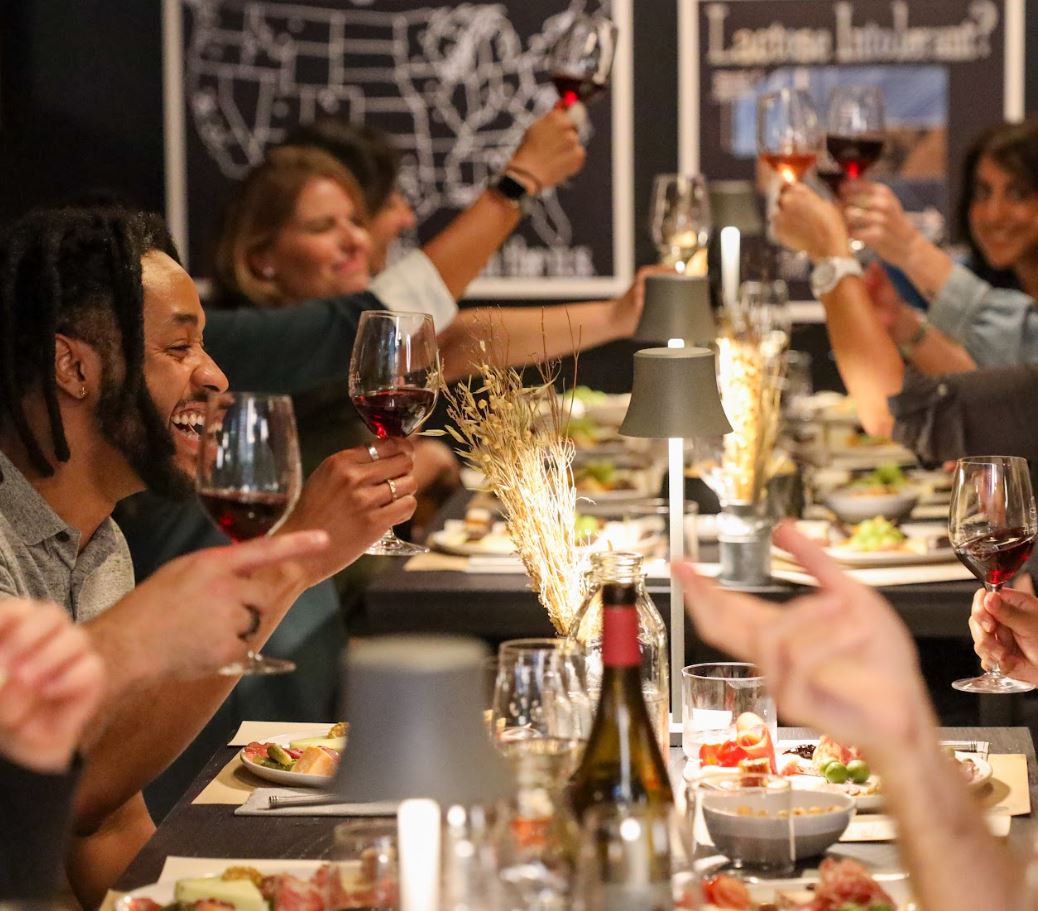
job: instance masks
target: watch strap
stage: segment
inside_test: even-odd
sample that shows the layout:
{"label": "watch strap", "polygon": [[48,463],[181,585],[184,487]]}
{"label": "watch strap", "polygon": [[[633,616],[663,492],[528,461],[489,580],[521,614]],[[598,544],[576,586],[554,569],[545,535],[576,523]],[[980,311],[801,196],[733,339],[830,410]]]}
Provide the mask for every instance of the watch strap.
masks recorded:
{"label": "watch strap", "polygon": [[811,289],[814,296],[819,299],[833,290],[844,277],[851,276],[863,277],[863,269],[857,259],[851,256],[834,256],[819,260],[812,271],[810,281]]}

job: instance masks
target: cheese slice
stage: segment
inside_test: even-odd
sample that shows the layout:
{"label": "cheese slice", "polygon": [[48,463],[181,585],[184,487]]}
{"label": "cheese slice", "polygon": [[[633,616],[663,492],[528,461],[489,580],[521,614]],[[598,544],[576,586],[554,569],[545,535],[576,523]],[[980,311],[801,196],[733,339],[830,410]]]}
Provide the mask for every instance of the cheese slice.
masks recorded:
{"label": "cheese slice", "polygon": [[176,881],[174,899],[185,904],[203,900],[215,900],[229,903],[238,911],[269,911],[268,904],[255,884],[250,880],[223,880],[217,877],[195,878]]}
{"label": "cheese slice", "polygon": [[345,749],[346,741],[346,737],[326,738],[314,737],[316,738],[306,738],[293,741],[288,745],[292,749],[304,750],[309,747],[324,747],[341,752]]}

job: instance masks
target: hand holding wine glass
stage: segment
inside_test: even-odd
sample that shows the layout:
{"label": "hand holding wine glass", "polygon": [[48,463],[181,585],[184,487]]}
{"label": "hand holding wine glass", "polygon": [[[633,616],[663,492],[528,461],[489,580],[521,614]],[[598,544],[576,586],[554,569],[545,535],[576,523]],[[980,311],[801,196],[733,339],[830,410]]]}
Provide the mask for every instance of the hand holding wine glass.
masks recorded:
{"label": "hand holding wine glass", "polygon": [[559,106],[566,110],[578,102],[587,102],[607,88],[615,55],[618,31],[614,23],[605,16],[578,14],[552,48],[548,58],[548,69],[560,97]]}
{"label": "hand holding wine glass", "polygon": [[[213,522],[236,543],[266,535],[276,528],[291,510],[299,495],[301,486],[301,464],[292,402],[290,397],[246,392],[211,392],[206,403],[205,429],[200,443],[196,487],[200,500]],[[292,662],[260,655],[249,648],[244,662],[233,663],[220,670],[225,675],[286,673],[296,668]],[[259,625],[259,612],[253,608],[252,613],[255,632]]]}
{"label": "hand holding wine glass", "polygon": [[779,91],[762,95],[757,103],[757,128],[758,154],[787,184],[802,180],[815,162],[819,151],[820,134],[817,114],[809,95],[802,90],[784,88]]}
{"label": "hand holding wine glass", "polygon": [[[1038,519],[1026,459],[1002,455],[960,459],[956,465],[949,521],[949,535],[957,556],[983,583],[988,592],[997,592],[1016,575],[1031,554],[1038,531]],[[997,663],[993,662],[982,676],[957,680],[952,684],[955,688],[966,692],[994,694],[1025,692],[1035,688],[1032,684],[1006,677]]]}
{"label": "hand holding wine glass", "polygon": [[[366,311],[361,317],[349,367],[349,390],[351,399],[361,418],[378,439],[407,437],[421,426],[431,413],[435,404],[440,374],[437,343],[432,319],[428,314],[384,311]],[[370,554],[403,556],[426,552],[427,548],[399,540],[391,529],[366,552]],[[400,494],[394,479],[385,480],[394,501]],[[371,449],[373,460],[377,453]]]}

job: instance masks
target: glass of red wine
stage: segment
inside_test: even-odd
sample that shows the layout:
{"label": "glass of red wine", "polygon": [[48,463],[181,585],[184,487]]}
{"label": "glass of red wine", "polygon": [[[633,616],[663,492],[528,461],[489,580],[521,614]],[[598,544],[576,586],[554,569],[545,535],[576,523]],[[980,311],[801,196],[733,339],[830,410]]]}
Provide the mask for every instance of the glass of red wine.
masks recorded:
{"label": "glass of red wine", "polygon": [[783,88],[778,91],[762,95],[757,102],[757,136],[759,157],[788,184],[802,180],[815,162],[818,154],[821,137],[817,113],[809,95],[800,89]]}
{"label": "glass of red wine", "polygon": [[884,100],[881,90],[876,86],[837,86],[830,96],[827,120],[826,148],[847,179],[858,179],[879,160],[885,140]]}
{"label": "glass of red wine", "polygon": [[[211,392],[206,403],[205,426],[199,449],[196,488],[200,501],[215,525],[236,543],[270,534],[290,512],[300,494],[302,470],[292,400],[287,396],[248,392]],[[220,673],[227,675],[264,675],[285,673],[296,669],[291,661],[260,655],[250,648],[244,660],[221,668]]]}
{"label": "glass of red wine", "polygon": [[600,15],[577,14],[549,52],[548,67],[553,82],[559,94],[561,108],[568,109],[579,101],[585,103],[607,88],[615,55],[618,31],[614,23],[607,17]]}
{"label": "glass of red wine", "polygon": [[[956,464],[949,518],[949,536],[957,556],[983,583],[986,590],[997,592],[1016,575],[1031,554],[1038,531],[1038,519],[1027,462],[1024,458],[1001,456],[983,456],[961,459]],[[1006,677],[995,664],[981,676],[956,680],[952,687],[965,692],[989,694],[1008,694],[1031,691],[1034,685]]]}
{"label": "glass of red wine", "polygon": [[[407,437],[421,426],[431,413],[435,404],[439,379],[439,361],[435,330],[431,317],[422,313],[366,311],[361,317],[349,367],[349,391],[351,399],[362,420],[378,439]],[[401,540],[390,530],[365,552],[373,555],[404,556],[427,552],[427,548]]]}

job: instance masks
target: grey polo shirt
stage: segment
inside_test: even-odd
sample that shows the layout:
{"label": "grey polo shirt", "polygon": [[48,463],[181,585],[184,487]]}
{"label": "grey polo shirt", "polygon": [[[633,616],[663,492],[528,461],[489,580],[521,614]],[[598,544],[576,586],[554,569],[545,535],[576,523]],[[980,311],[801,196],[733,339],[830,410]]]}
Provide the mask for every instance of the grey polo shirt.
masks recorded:
{"label": "grey polo shirt", "polygon": [[4,455],[0,452],[0,597],[7,595],[53,601],[64,606],[77,623],[89,620],[106,610],[134,587],[131,557],[123,535],[111,518],[106,518],[78,555],[79,532],[65,523]]}

